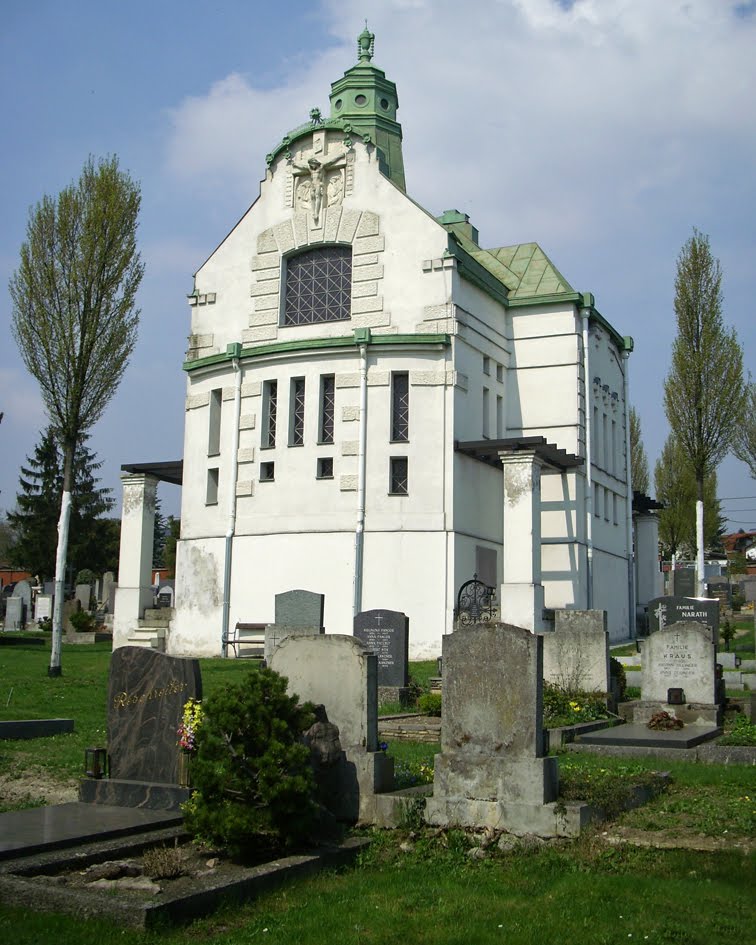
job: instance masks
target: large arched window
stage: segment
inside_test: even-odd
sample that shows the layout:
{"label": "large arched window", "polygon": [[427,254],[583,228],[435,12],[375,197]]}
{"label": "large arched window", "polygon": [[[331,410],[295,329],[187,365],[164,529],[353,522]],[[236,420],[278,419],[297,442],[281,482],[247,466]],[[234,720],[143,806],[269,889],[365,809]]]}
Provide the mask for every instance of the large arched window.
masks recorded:
{"label": "large arched window", "polygon": [[282,325],[302,325],[350,319],[351,305],[352,247],[328,246],[306,251],[287,258],[285,262],[285,291],[283,307]]}

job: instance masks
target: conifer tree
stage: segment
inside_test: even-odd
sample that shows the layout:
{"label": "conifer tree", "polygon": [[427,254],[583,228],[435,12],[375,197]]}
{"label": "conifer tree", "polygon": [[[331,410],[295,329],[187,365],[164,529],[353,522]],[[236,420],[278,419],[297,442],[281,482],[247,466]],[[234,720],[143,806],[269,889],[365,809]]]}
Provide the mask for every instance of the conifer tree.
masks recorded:
{"label": "conifer tree", "polygon": [[630,407],[630,441],[631,463],[631,477],[633,490],[645,495],[649,495],[650,482],[648,460],[642,439],[640,418],[634,407]]}
{"label": "conifer tree", "polygon": [[745,410],[742,422],[736,433],[733,451],[736,457],[748,465],[752,479],[756,479],[756,383],[751,382],[748,387]]}

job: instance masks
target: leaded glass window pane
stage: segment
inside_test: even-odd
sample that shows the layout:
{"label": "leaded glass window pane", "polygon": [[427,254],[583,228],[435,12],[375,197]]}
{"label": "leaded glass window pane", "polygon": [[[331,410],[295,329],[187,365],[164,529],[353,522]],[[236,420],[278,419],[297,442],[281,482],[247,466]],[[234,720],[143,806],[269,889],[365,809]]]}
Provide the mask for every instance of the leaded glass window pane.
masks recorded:
{"label": "leaded glass window pane", "polygon": [[275,446],[276,438],[277,416],[277,381],[265,381],[263,391],[263,413],[262,448],[271,448]]}
{"label": "leaded glass window pane", "polygon": [[351,285],[352,263],[351,248],[331,246],[307,251],[287,259],[283,325],[302,325],[349,319],[351,310]]}
{"label": "leaded glass window pane", "polygon": [[390,493],[396,495],[408,495],[408,459],[405,457],[393,457],[390,461]]}
{"label": "leaded glass window pane", "polygon": [[305,408],[305,378],[296,378],[292,380],[291,393],[291,427],[290,446],[303,446],[304,438]]}
{"label": "leaded glass window pane", "polygon": [[392,402],[391,441],[409,441],[409,378],[407,373],[393,373],[392,378]]}
{"label": "leaded glass window pane", "polygon": [[321,443],[333,443],[334,437],[335,395],[335,377],[332,375],[325,375],[321,377],[321,409],[319,439]]}

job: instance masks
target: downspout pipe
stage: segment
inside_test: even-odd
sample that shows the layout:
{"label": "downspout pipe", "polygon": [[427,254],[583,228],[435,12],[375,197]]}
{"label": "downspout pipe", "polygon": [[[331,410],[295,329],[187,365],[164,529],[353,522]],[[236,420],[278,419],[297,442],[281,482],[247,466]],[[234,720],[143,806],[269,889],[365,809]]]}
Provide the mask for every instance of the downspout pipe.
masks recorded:
{"label": "downspout pipe", "polygon": [[580,312],[582,322],[583,368],[585,391],[585,446],[586,456],[585,493],[584,497],[587,559],[586,566],[586,608],[590,610],[593,606],[593,545],[592,524],[593,514],[592,441],[593,434],[592,425],[593,407],[590,394],[592,382],[590,371],[589,346],[589,334],[591,309],[585,306]]}
{"label": "downspout pipe", "polygon": [[230,454],[229,459],[227,521],[225,536],[225,547],[223,581],[222,634],[222,657],[226,658],[228,654],[228,645],[230,614],[231,580],[233,543],[235,530],[237,500],[236,493],[238,474],[238,456],[240,427],[242,370],[240,363],[241,343],[235,343],[228,346],[227,352],[232,355],[232,368],[234,375],[234,404]]}
{"label": "downspout pipe", "polygon": [[629,609],[628,614],[629,628],[629,639],[635,638],[637,633],[636,620],[635,561],[635,551],[633,521],[633,497],[632,464],[630,436],[629,365],[629,356],[633,348],[633,339],[626,336],[622,356],[624,364],[623,390],[625,411],[625,437],[627,500],[626,505],[626,536],[628,559],[628,591]]}
{"label": "downspout pipe", "polygon": [[359,347],[359,386],[360,390],[359,403],[358,479],[357,486],[357,519],[355,531],[354,594],[353,601],[353,613],[355,617],[362,609],[362,596],[364,545],[364,532],[366,508],[366,458],[367,436],[367,362],[370,333],[369,329],[356,329],[355,340]]}

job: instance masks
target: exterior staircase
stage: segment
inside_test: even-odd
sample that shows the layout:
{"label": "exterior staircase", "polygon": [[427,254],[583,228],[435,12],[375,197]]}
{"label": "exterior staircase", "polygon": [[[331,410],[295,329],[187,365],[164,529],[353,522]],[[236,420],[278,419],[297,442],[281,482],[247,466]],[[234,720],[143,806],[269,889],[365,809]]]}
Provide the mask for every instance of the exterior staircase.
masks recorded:
{"label": "exterior staircase", "polygon": [[166,640],[170,622],[175,612],[173,608],[163,608],[149,608],[145,610],[144,617],[138,620],[138,627],[133,630],[128,638],[128,645],[155,649],[159,652],[166,652]]}

